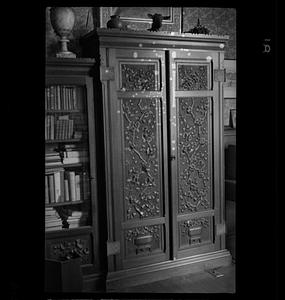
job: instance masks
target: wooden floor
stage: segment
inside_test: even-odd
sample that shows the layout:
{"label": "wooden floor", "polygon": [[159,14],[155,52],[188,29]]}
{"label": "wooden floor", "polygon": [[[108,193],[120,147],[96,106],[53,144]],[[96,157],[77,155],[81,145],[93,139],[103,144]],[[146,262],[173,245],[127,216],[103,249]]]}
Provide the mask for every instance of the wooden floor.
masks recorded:
{"label": "wooden floor", "polygon": [[220,267],[217,271],[225,275],[222,277],[215,277],[207,272],[203,272],[194,274],[190,274],[176,277],[151,283],[122,289],[113,292],[120,293],[186,293],[235,293],[235,264],[233,263],[232,265],[225,267]]}

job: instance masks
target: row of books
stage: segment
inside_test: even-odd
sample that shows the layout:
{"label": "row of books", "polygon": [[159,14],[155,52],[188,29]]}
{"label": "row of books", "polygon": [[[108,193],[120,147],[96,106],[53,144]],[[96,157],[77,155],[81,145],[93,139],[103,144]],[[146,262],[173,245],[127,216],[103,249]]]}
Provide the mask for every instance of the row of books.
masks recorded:
{"label": "row of books", "polygon": [[57,116],[57,117],[53,115],[46,115],[45,118],[45,140],[54,140],[69,139],[73,138],[74,132],[74,120],[70,119],[68,115]]}
{"label": "row of books", "polygon": [[63,169],[58,169],[57,171],[53,170],[49,173],[45,175],[45,203],[48,204],[77,201],[84,200],[81,198],[82,184],[83,186],[82,178],[82,174],[76,174],[75,171],[66,171]]}
{"label": "row of books", "polygon": [[[63,224],[62,220],[54,208],[50,207],[46,207],[45,212],[45,230],[46,232],[50,231],[59,230],[63,229]],[[87,222],[88,212],[76,211],[72,211],[71,215],[67,217],[68,228],[78,228],[78,227],[86,225]]]}
{"label": "row of books", "polygon": [[70,164],[83,163],[88,162],[89,158],[88,157],[88,151],[86,150],[70,150],[66,149],[64,153],[63,161],[62,162],[58,152],[53,151],[49,153],[46,153],[45,158],[45,166],[48,167],[54,167],[54,166]]}
{"label": "row of books", "polygon": [[79,109],[79,105],[76,94],[76,86],[58,85],[51,85],[45,88],[45,109],[48,110],[75,110]]}

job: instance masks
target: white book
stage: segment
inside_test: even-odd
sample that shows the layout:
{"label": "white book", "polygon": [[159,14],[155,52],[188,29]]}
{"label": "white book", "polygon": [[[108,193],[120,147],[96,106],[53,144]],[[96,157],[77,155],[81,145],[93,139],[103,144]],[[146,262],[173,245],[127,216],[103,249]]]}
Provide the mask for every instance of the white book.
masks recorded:
{"label": "white book", "polygon": [[74,171],[70,171],[66,174],[68,175],[69,185],[69,196],[71,201],[76,201],[76,192],[75,177],[75,173]]}
{"label": "white book", "polygon": [[[64,158],[63,163],[64,164],[70,164],[81,163],[88,162],[88,157],[67,157],[69,158]],[[53,165],[56,163],[52,162],[48,162],[47,164],[46,162],[46,166],[48,164]],[[57,163],[58,165],[58,162]]]}
{"label": "white book", "polygon": [[61,176],[60,172],[56,172],[55,174],[54,172],[54,179],[55,195],[55,202],[58,203],[56,202],[61,202],[62,191],[61,182]]}
{"label": "white book", "polygon": [[84,150],[80,151],[68,151],[66,152],[66,156],[67,158],[71,158],[86,157],[88,156],[88,152],[87,150]]}

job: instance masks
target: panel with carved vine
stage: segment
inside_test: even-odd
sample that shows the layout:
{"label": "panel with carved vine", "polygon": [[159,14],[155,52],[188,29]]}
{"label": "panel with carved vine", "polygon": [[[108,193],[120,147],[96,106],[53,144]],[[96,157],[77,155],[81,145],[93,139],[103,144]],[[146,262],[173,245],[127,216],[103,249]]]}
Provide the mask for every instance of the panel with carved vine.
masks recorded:
{"label": "panel with carved vine", "polygon": [[177,136],[178,136],[178,174],[179,178],[178,183],[178,195],[179,199],[178,204],[178,213],[190,213],[205,210],[211,208],[211,187],[210,182],[211,176],[211,172],[209,164],[209,155],[210,151],[209,147],[209,98],[205,97],[190,97],[188,98],[178,98],[179,120]]}
{"label": "panel with carved vine", "polygon": [[126,98],[121,100],[122,110],[122,114],[124,150],[123,164],[124,170],[124,181],[123,185],[124,201],[125,219],[130,220],[146,218],[160,216],[161,212],[161,204],[160,161],[159,157],[160,149],[160,100],[157,98]]}
{"label": "panel with carved vine", "polygon": [[120,66],[121,72],[120,70],[121,76],[121,84],[120,89],[124,91],[154,91],[158,90],[158,76],[157,63],[121,63]]}
{"label": "panel with carved vine", "polygon": [[212,217],[200,217],[202,218],[187,219],[189,220],[182,221],[178,223],[179,233],[179,248],[184,248],[195,247],[203,245],[212,242],[211,239]]}
{"label": "panel with carved vine", "polygon": [[178,63],[177,73],[178,71],[177,82],[177,89],[182,91],[187,90],[207,90],[208,88],[208,69],[207,65],[179,64]]}
{"label": "panel with carved vine", "polygon": [[47,252],[47,258],[51,259],[60,260],[65,260],[70,259],[74,257],[81,257],[81,264],[88,264],[92,263],[93,252],[91,244],[90,236],[85,237],[81,236],[74,238],[75,237],[69,238],[50,240],[48,240],[46,245],[47,249],[46,254]]}
{"label": "panel with carved vine", "polygon": [[162,235],[163,225],[152,225],[142,226],[125,230],[124,234],[125,244],[125,257],[136,256],[146,256],[151,255],[155,253],[161,252],[163,248],[163,240]]}

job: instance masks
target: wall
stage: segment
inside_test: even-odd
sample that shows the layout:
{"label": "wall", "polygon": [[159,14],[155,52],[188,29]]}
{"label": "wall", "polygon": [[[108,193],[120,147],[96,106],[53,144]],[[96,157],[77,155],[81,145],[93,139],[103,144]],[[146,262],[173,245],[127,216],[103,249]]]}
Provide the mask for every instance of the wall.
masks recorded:
{"label": "wall", "polygon": [[[209,8],[187,7],[182,7],[182,30],[187,31],[192,28],[197,24],[197,19],[200,18],[201,25],[205,26],[210,30],[210,34],[229,35],[230,37],[228,44],[225,49],[225,59],[236,59],[236,11],[232,8]],[[79,37],[89,32],[99,26],[99,7],[73,7],[76,15],[76,22],[72,33],[70,37],[70,42],[68,46],[69,50],[76,53],[79,58],[81,54],[78,41]],[[46,56],[50,57],[54,57],[58,47],[58,39],[53,30],[50,23],[49,8],[51,7],[46,7]]]}

